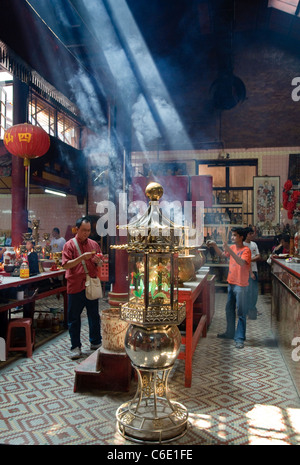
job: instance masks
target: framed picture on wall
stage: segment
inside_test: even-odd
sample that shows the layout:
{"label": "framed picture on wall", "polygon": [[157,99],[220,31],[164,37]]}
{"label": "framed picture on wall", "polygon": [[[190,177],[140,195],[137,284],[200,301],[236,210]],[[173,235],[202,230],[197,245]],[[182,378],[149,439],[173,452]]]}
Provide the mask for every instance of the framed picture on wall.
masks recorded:
{"label": "framed picture on wall", "polygon": [[280,176],[255,176],[253,179],[253,221],[254,225],[270,225],[275,226],[280,222]]}

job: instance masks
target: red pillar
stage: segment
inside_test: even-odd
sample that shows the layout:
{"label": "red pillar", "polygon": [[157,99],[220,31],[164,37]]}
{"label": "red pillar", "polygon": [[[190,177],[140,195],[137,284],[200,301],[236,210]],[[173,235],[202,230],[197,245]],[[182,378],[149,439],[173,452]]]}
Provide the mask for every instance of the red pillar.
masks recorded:
{"label": "red pillar", "polygon": [[[115,249],[115,281],[113,285],[113,290],[109,294],[109,303],[111,307],[120,309],[120,304],[125,303],[128,299],[128,254],[126,250],[121,250]],[[127,237],[121,237],[119,236],[117,240],[118,245],[127,243]]]}
{"label": "red pillar", "polygon": [[[22,234],[28,231],[27,193],[25,183],[25,175],[24,160],[16,156],[12,156],[12,187],[11,191],[12,203],[12,218],[11,222],[12,236],[12,246],[15,247],[19,246],[23,241]],[[27,122],[28,106],[28,97],[29,93],[28,89],[28,85],[20,81],[18,78],[14,77],[13,86],[13,96],[14,100],[13,109],[13,125],[19,124]]]}
{"label": "red pillar", "polygon": [[12,228],[12,247],[18,247],[23,241],[22,233],[27,232],[28,226],[28,214],[26,204],[26,197],[27,199],[25,184],[25,171],[23,163],[23,159],[12,155],[12,186],[11,190],[12,204],[11,228]]}

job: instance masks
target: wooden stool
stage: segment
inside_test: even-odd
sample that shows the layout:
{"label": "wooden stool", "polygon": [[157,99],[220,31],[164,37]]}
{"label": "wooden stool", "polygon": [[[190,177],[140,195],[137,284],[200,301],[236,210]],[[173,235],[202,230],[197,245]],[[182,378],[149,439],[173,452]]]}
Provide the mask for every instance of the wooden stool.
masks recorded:
{"label": "wooden stool", "polygon": [[[8,326],[7,332],[6,349],[6,354],[8,357],[8,352],[13,351],[26,351],[27,357],[31,357],[33,349],[34,343],[34,330],[32,327],[32,318],[17,318],[9,321]],[[11,345],[13,341],[12,334],[12,330],[15,328],[24,328],[25,332],[25,346],[22,340],[22,345],[17,346]]]}

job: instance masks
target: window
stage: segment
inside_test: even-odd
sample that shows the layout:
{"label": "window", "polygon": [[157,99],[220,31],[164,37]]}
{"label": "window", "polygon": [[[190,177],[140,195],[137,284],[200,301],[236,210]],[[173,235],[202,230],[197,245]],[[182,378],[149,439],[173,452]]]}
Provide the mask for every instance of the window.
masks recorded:
{"label": "window", "polygon": [[55,114],[54,109],[33,94],[29,103],[29,123],[40,127],[46,131],[50,135],[55,136]]}
{"label": "window", "polygon": [[61,140],[75,148],[79,148],[79,126],[74,123],[71,119],[60,113],[58,113],[57,118],[57,137]]}
{"label": "window", "polygon": [[[256,176],[256,166],[247,166],[243,165],[241,166],[231,166],[229,172],[229,187],[232,188],[247,186],[249,187],[252,186],[253,182],[253,176]],[[249,182],[250,182],[250,186],[249,186]]]}
{"label": "window", "polygon": [[32,92],[29,104],[29,123],[40,126],[49,134],[59,139],[75,148],[79,148],[79,142],[80,128],[78,123],[70,117],[55,108]]}
{"label": "window", "polygon": [[[77,121],[62,111],[57,109],[31,91],[29,100],[28,117],[28,122],[42,128],[50,135],[56,137],[72,147],[80,149],[80,126]],[[3,139],[6,130],[13,125],[13,78],[12,74],[2,70],[0,66],[0,139]]]}
{"label": "window", "polygon": [[218,187],[222,188],[222,187],[226,186],[226,168],[222,166],[216,166],[202,165],[202,163],[199,167],[198,171],[198,175],[209,175],[213,177],[213,187],[217,188]]}
{"label": "window", "polygon": [[233,159],[219,160],[215,159],[213,160],[203,160],[198,162],[198,175],[211,175],[213,178],[213,187],[214,203],[218,203],[218,196],[225,193],[229,203],[243,203],[243,224],[247,225],[252,224],[253,218],[253,176],[257,175],[257,159],[241,160],[231,160]]}
{"label": "window", "polygon": [[2,139],[4,138],[4,134],[7,129],[12,126],[12,119],[13,115],[12,111],[13,105],[13,78],[11,74],[7,72],[0,71],[0,138]]}

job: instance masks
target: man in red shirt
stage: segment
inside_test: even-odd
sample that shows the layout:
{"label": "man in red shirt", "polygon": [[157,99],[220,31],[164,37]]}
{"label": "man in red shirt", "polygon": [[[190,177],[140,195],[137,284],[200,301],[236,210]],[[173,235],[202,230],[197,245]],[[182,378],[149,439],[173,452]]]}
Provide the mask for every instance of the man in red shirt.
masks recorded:
{"label": "man in red shirt", "polygon": [[[214,241],[207,241],[207,247],[213,247],[218,256],[222,256],[229,257],[228,287],[228,296],[226,306],[226,317],[227,327],[225,333],[218,334],[218,338],[235,339],[236,348],[243,348],[246,335],[246,324],[247,314],[246,293],[249,281],[249,277],[251,262],[251,252],[249,247],[243,245],[246,235],[246,230],[243,228],[232,228],[232,238],[233,245],[229,246],[226,240],[223,243],[223,252]],[[236,309],[238,319],[237,326],[235,328],[236,316]]]}
{"label": "man in red shirt", "polygon": [[98,299],[94,300],[87,300],[85,293],[85,288],[86,274],[82,264],[83,260],[88,270],[89,275],[93,278],[97,276],[97,267],[102,264],[102,256],[100,247],[97,242],[93,241],[89,237],[91,230],[91,223],[89,217],[83,217],[76,221],[77,232],[75,238],[82,254],[80,255],[72,237],[64,246],[62,254],[62,265],[66,272],[68,303],[68,326],[71,342],[71,359],[78,359],[81,355],[81,343],[80,339],[81,319],[81,313],[86,306],[89,328],[90,349],[95,350],[101,345],[100,318],[98,308]]}

